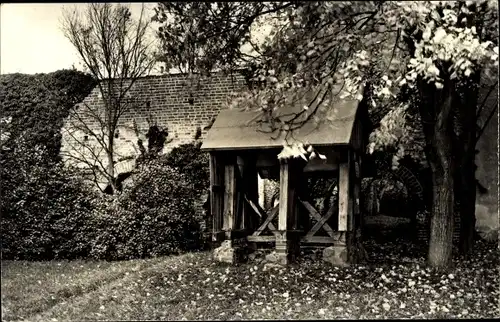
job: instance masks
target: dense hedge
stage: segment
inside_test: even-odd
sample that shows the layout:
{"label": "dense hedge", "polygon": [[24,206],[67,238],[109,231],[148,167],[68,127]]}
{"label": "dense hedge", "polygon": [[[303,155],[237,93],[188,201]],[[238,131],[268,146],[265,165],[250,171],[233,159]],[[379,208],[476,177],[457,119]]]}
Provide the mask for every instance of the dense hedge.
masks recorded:
{"label": "dense hedge", "polygon": [[132,184],[126,187],[122,193],[102,211],[95,211],[94,221],[95,237],[91,242],[91,257],[111,260],[150,257],[201,249],[205,246],[201,224],[204,214],[195,207],[201,196],[207,193],[209,177],[208,156],[200,150],[200,143],[183,144],[175,148],[169,153],[144,160],[131,178]]}
{"label": "dense hedge", "polygon": [[96,237],[92,242],[92,251],[91,256],[95,258],[116,259],[142,258],[146,257],[164,255],[203,248],[205,244],[201,224],[204,220],[202,212],[196,206],[200,200],[208,191],[209,179],[208,156],[200,150],[201,143],[196,142],[175,147],[170,153],[147,159],[142,162],[132,177],[132,184],[126,187],[116,200],[111,203],[106,212],[95,217]]}
{"label": "dense hedge", "polygon": [[199,249],[201,245],[200,214],[196,213],[194,206],[194,189],[192,184],[181,174],[166,164],[164,159],[158,159],[150,162],[139,171],[134,177],[134,183],[132,187],[127,187],[110,205],[107,212],[94,217],[96,233],[96,238],[91,241],[92,247],[91,257],[112,260],[139,258],[171,254],[189,250]]}
{"label": "dense hedge", "polygon": [[[172,153],[150,160],[142,165],[133,176],[133,183],[117,196],[109,196],[93,192],[72,173],[58,164],[48,169],[44,166],[34,166],[26,162],[20,164],[15,178],[21,181],[8,187],[11,191],[1,200],[3,209],[2,224],[2,250],[4,259],[23,259],[30,260],[87,258],[113,260],[150,257],[201,249],[204,245],[203,236],[200,224],[204,214],[195,208],[196,203],[205,190],[200,191],[199,187],[208,185],[208,167],[203,160],[208,161],[197,144],[180,146]],[[7,177],[12,174],[4,170],[10,167],[2,167],[2,176]]]}
{"label": "dense hedge", "polygon": [[208,153],[201,151],[201,142],[192,142],[194,143],[184,144],[172,149],[172,151],[164,156],[166,164],[167,164],[186,176],[187,180],[191,182],[199,195],[201,195],[208,192],[209,182],[209,158]]}
{"label": "dense hedge", "polygon": [[2,161],[1,173],[2,177],[2,196],[1,200],[2,214],[1,224],[2,246],[2,259],[40,260],[58,258],[79,258],[86,257],[90,250],[87,240],[89,239],[87,222],[90,218],[89,210],[95,197],[92,191],[59,164],[49,167],[29,164],[25,163],[17,164],[16,183],[12,185],[13,181]]}
{"label": "dense hedge", "polygon": [[209,235],[212,225],[212,218],[210,212],[209,187],[209,179],[210,175],[209,168],[209,156],[207,152],[201,152],[201,141],[195,141],[188,144],[184,144],[174,148],[170,153],[165,156],[167,164],[183,174],[193,185],[197,213],[204,214],[203,223],[203,228],[205,235],[204,242],[209,242],[210,237]]}
{"label": "dense hedge", "polygon": [[85,255],[88,251],[83,234],[79,229],[86,220],[92,194],[76,179],[60,165],[59,154],[61,139],[60,130],[71,107],[86,96],[95,85],[95,81],[88,75],[77,71],[64,70],[53,73],[32,75],[16,74],[0,75],[0,108],[2,112],[1,118],[0,167],[1,193],[0,204],[2,216],[2,258],[42,259],[51,258],[71,258]]}
{"label": "dense hedge", "polygon": [[63,70],[48,74],[37,74],[33,75],[17,74],[0,75],[0,109],[2,113],[1,118],[11,118],[10,123],[2,125],[2,131],[9,133],[8,139],[2,141],[2,147],[4,151],[16,149],[21,139],[27,148],[25,155],[28,159],[34,149],[42,149],[47,151],[43,162],[52,162],[58,159],[61,142],[61,136],[60,132],[65,118],[75,103],[79,102],[88,95],[95,85],[95,80],[89,75],[74,70]]}

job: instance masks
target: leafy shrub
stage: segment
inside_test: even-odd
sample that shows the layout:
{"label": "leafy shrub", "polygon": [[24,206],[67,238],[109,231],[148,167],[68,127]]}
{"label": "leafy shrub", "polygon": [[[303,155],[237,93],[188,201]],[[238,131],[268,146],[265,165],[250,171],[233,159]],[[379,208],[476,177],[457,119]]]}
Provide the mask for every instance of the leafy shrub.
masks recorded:
{"label": "leafy shrub", "polygon": [[60,164],[59,152],[61,141],[60,131],[64,120],[72,106],[83,99],[94,88],[95,82],[90,76],[77,71],[63,70],[52,73],[31,75],[17,74],[0,75],[0,107],[2,114],[0,125],[1,138],[0,151],[0,169],[2,188],[0,202],[2,217],[2,249],[4,258],[35,259],[68,258],[86,256],[89,249],[86,233],[82,231],[89,211],[92,194]]}
{"label": "leafy shrub", "polygon": [[201,151],[201,142],[192,142],[194,143],[184,144],[177,147],[173,148],[171,152],[162,157],[165,159],[166,164],[175,169],[180,173],[184,175],[188,181],[192,183],[199,195],[201,195],[208,192],[209,182],[209,158],[208,153]]}
{"label": "leafy shrub", "polygon": [[185,176],[186,178],[194,186],[195,210],[198,216],[202,216],[203,229],[205,233],[204,242],[209,243],[209,232],[212,226],[212,218],[209,210],[210,206],[209,199],[209,153],[201,151],[201,142],[196,140],[188,144],[184,144],[174,148],[170,153],[164,156],[166,163]]}
{"label": "leafy shrub", "polygon": [[91,257],[100,258],[110,260],[116,260],[164,255],[201,248],[200,217],[196,212],[194,206],[195,189],[186,177],[168,165],[165,159],[161,157],[143,164],[142,168],[134,176],[134,183],[131,187],[127,187],[115,200],[109,203],[109,211],[102,214],[97,213],[94,217],[96,236],[92,243]]}
{"label": "leafy shrub", "polygon": [[32,165],[27,169],[27,164],[17,164],[18,170],[15,177],[6,171],[10,168],[2,167],[7,162],[2,162],[1,170],[3,187],[8,189],[7,193],[3,191],[1,200],[2,214],[2,223],[1,227],[2,239],[2,255],[4,259],[45,260],[64,258],[69,259],[86,257],[90,251],[88,221],[93,195],[81,181],[72,176],[70,172],[58,164],[51,167]]}
{"label": "leafy shrub", "polygon": [[24,141],[29,148],[23,156],[29,159],[34,149],[43,149],[47,151],[42,162],[52,162],[58,160],[61,141],[60,131],[63,125],[64,118],[68,116],[70,109],[88,95],[95,85],[95,80],[89,75],[74,70],[61,70],[48,74],[38,74],[34,75],[14,74],[0,75],[0,107],[4,118],[10,117],[12,121],[1,129],[9,133],[9,139],[2,143],[6,148],[11,149],[18,145],[20,140]]}

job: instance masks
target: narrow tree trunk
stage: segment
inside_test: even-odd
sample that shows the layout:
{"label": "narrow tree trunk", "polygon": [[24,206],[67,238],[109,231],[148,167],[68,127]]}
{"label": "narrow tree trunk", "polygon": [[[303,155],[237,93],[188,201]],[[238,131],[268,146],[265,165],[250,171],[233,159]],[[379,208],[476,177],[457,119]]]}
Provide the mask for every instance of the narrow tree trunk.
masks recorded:
{"label": "narrow tree trunk", "polygon": [[440,268],[448,266],[451,262],[452,254],[453,220],[454,209],[453,204],[454,199],[453,196],[454,191],[453,186],[453,177],[451,171],[447,169],[433,172],[433,204],[431,216],[430,243],[429,244],[428,261],[431,266]]}
{"label": "narrow tree trunk", "polygon": [[108,162],[107,169],[109,187],[110,185],[114,194],[117,190],[114,175],[115,177],[114,164],[113,156],[114,154],[114,132],[113,134],[110,130],[108,141],[108,149],[107,156]]}

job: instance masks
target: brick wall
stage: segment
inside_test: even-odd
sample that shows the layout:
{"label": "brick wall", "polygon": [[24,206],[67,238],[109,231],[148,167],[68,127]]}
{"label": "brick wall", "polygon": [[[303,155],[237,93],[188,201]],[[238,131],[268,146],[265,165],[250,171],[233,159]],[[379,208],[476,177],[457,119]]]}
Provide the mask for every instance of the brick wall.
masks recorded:
{"label": "brick wall", "polygon": [[[127,156],[138,155],[137,136],[133,128],[133,121],[136,122],[146,147],[147,141],[144,136],[149,127],[148,118],[159,125],[168,128],[169,136],[173,141],[165,146],[164,153],[178,145],[191,142],[198,127],[202,129],[202,137],[206,136],[206,130],[203,130],[217,114],[230,94],[239,90],[245,85],[244,77],[240,74],[229,76],[218,74],[202,78],[197,81],[189,80],[186,74],[173,74],[175,75],[153,76],[138,79],[129,92],[134,102],[128,110],[120,119],[115,147],[117,158],[116,162]],[[66,162],[82,166],[82,163],[66,156],[69,154],[82,156],[82,151],[87,157],[92,153],[99,155],[102,162],[106,164],[105,154],[99,150],[96,142],[92,137],[76,129],[75,125],[79,122],[74,118],[68,118],[62,132],[63,138],[62,155]],[[89,111],[102,111],[103,101],[97,86],[77,108],[78,113],[89,123],[94,131],[99,131],[100,127],[97,121],[90,121]],[[93,152],[83,148],[82,141],[87,146],[96,148]]]}

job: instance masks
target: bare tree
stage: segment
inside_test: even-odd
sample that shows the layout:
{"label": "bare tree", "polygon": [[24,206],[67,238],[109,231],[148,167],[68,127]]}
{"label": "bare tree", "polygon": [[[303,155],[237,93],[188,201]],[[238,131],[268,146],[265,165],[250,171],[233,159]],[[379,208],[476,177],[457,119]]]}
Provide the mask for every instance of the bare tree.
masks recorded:
{"label": "bare tree", "polygon": [[86,70],[98,80],[97,87],[101,104],[90,104],[85,102],[71,112],[65,134],[72,140],[76,147],[67,155],[92,171],[96,180],[100,177],[105,179],[116,192],[114,163],[115,161],[115,135],[120,117],[134,105],[134,100],[130,94],[130,90],[138,78],[147,75],[153,68],[155,61],[154,55],[150,50],[152,44],[146,39],[150,21],[144,17],[144,5],[137,20],[132,19],[129,8],[120,4],[100,3],[92,3],[87,5],[83,13],[76,10],[64,12],[62,27],[64,34],[75,47],[81,59]]}

